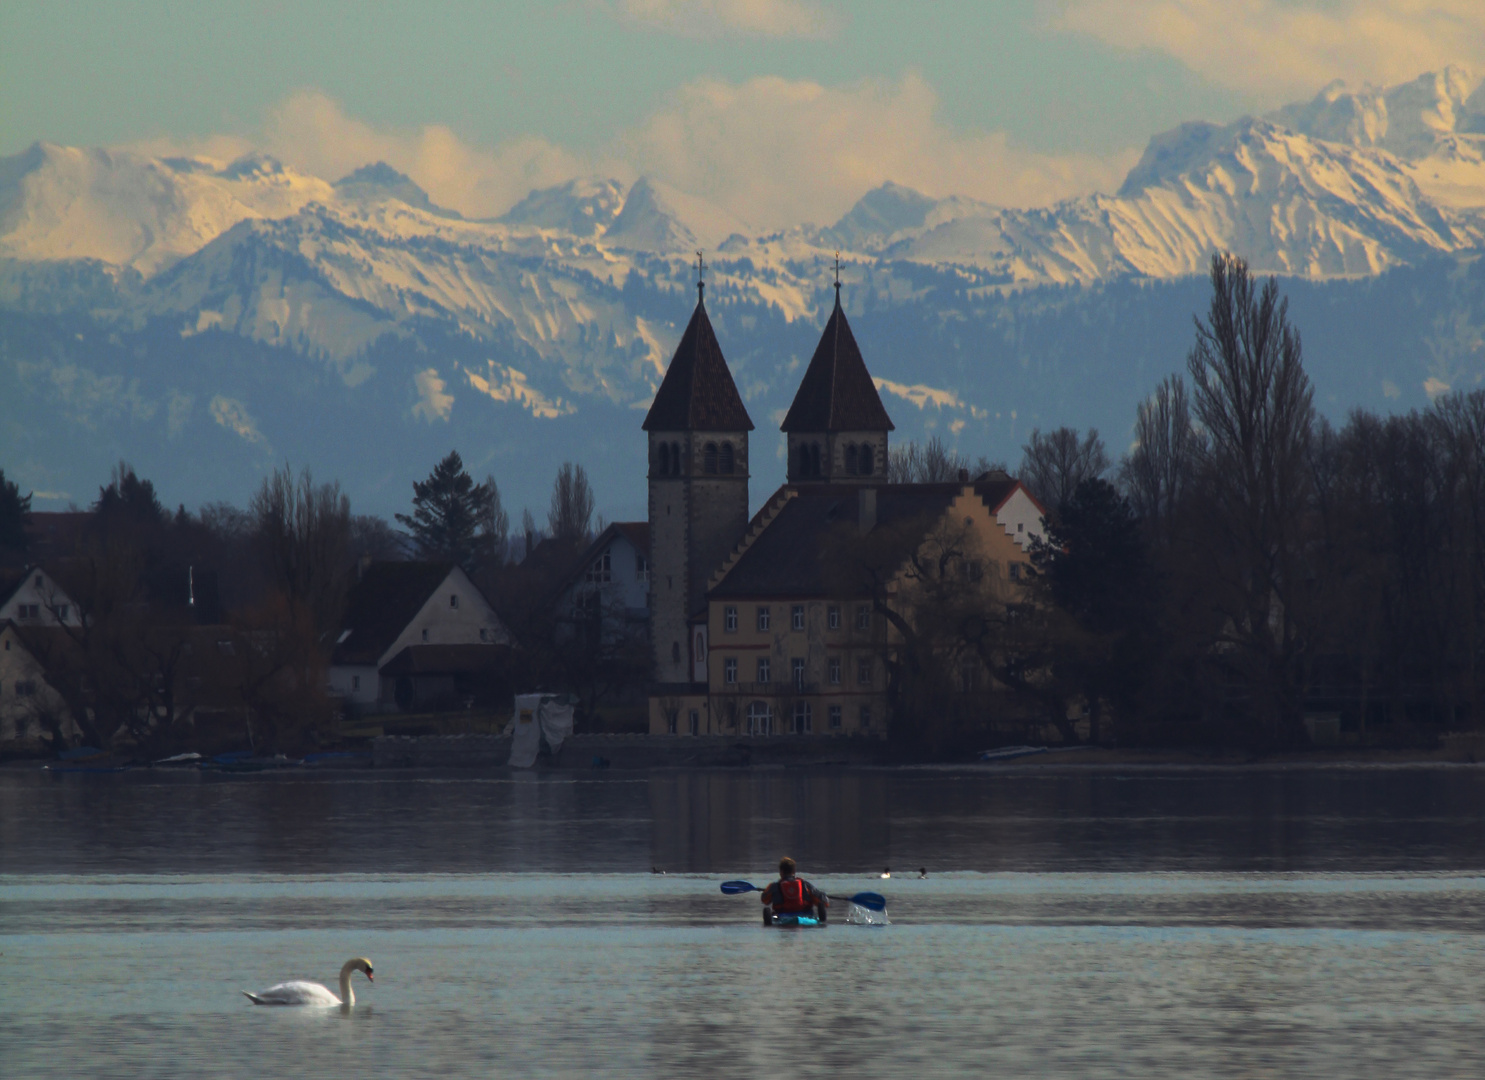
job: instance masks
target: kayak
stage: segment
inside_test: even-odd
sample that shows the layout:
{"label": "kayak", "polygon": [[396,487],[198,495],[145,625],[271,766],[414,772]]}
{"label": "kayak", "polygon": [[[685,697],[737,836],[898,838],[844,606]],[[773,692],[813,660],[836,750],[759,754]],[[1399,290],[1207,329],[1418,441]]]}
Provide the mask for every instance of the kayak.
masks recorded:
{"label": "kayak", "polygon": [[813,917],[805,915],[783,914],[776,914],[771,916],[771,926],[783,928],[802,928],[823,927],[827,924]]}

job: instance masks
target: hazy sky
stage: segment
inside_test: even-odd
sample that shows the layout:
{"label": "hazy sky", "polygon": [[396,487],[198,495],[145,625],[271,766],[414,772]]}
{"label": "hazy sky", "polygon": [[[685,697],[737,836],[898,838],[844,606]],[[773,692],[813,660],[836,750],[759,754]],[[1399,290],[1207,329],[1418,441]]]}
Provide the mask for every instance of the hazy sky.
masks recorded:
{"label": "hazy sky", "polygon": [[1023,206],[1115,186],[1151,134],[1192,118],[1225,120],[1312,94],[1332,78],[1394,83],[1450,62],[1485,65],[1485,3],[1480,0],[936,0],[911,4],[869,0],[553,0],[528,3],[149,0],[115,3],[8,0],[0,8],[0,155],[16,153],[35,140],[201,153],[223,158],[256,146],[329,179],[380,157],[414,176],[438,201],[475,215],[497,214],[532,187],[591,172],[631,179],[643,172],[715,201],[759,227],[833,218],[871,186],[890,178],[935,194],[958,193]]}

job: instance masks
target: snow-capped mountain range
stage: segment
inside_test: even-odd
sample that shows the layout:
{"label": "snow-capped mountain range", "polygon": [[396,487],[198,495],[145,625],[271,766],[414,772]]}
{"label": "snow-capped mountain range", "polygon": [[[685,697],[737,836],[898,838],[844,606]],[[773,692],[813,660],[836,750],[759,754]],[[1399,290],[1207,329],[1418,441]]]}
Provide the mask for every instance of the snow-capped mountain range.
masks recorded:
{"label": "snow-capped mountain range", "polygon": [[[928,347],[951,324],[988,330],[1038,297],[1107,296],[1110,289],[1178,283],[1203,272],[1213,251],[1236,250],[1256,268],[1312,282],[1352,281],[1462,258],[1485,246],[1485,79],[1456,66],[1393,88],[1328,87],[1312,100],[1223,126],[1194,122],[1155,137],[1117,194],[1080,197],[1042,210],[1005,209],[962,197],[934,198],[889,183],[868,193],[839,222],[760,235],[721,208],[652,180],[582,179],[532,193],[496,220],[473,221],[435,205],[412,180],[375,161],[332,184],[257,154],[226,162],[39,144],[0,163],[0,372],[8,403],[0,406],[0,459],[9,474],[30,469],[31,485],[82,497],[81,481],[50,463],[52,432],[80,422],[108,432],[109,450],[137,457],[202,432],[232,436],[220,453],[240,456],[250,474],[275,454],[315,458],[317,442],[282,430],[272,388],[227,390],[244,375],[227,365],[221,387],[184,388],[193,353],[222,349],[223,334],[252,349],[296,357],[327,409],[352,409],[321,424],[329,432],[352,418],[357,401],[381,400],[378,422],[431,438],[475,415],[555,422],[613,409],[624,424],[649,402],[689,310],[696,248],[708,250],[708,298],[735,332],[723,340],[760,429],[788,399],[831,296],[828,268],[840,250],[848,312],[880,321],[883,345],[862,342],[894,412],[917,418],[906,431],[941,431],[1010,458],[1029,424],[1088,423],[1086,416],[1054,416],[1037,401],[997,401],[1007,376],[967,360],[984,346]],[[131,342],[114,369],[66,344],[65,322],[77,340]],[[1468,341],[1438,368],[1434,386],[1470,382]],[[427,469],[421,460],[401,470],[390,458],[376,463],[391,485]],[[177,358],[145,378],[139,373],[166,352]],[[195,498],[234,493],[188,484]],[[1044,359],[1021,357],[1022,374]],[[1042,401],[1067,398],[1043,386]]]}

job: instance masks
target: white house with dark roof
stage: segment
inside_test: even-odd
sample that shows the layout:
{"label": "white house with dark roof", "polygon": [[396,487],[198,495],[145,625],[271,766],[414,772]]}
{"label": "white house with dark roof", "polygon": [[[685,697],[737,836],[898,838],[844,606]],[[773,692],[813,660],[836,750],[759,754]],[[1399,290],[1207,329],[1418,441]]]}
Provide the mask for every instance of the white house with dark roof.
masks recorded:
{"label": "white house with dark roof", "polygon": [[20,626],[82,626],[81,616],[76,605],[51,573],[39,566],[31,566],[24,570],[0,576],[0,622],[11,621]]}
{"label": "white house with dark roof", "polygon": [[416,562],[372,563],[349,593],[344,620],[333,650],[329,675],[329,693],[368,711],[445,706],[471,694],[473,685],[493,667],[511,643],[510,633],[485,596],[462,569],[451,564]]}
{"label": "white house with dark roof", "polygon": [[583,552],[556,588],[554,605],[558,634],[578,637],[607,646],[648,634],[650,577],[649,560],[649,526],[647,522],[620,522],[610,524]]}

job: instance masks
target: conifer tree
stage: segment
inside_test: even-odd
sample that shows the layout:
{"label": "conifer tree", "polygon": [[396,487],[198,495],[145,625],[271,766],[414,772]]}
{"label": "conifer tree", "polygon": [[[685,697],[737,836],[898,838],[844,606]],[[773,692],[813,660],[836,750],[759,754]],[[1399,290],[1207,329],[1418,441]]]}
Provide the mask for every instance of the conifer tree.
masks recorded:
{"label": "conifer tree", "polygon": [[6,480],[3,470],[0,470],[0,549],[24,553],[28,543],[26,528],[29,519],[32,496],[28,494],[22,497],[16,483]]}
{"label": "conifer tree", "polygon": [[413,514],[396,514],[396,520],[409,530],[420,557],[431,560],[452,562],[469,571],[479,562],[494,555],[497,537],[504,531],[505,516],[499,505],[499,496],[492,480],[478,485],[467,472],[457,451],[451,451],[434,469],[425,481],[414,482]]}

